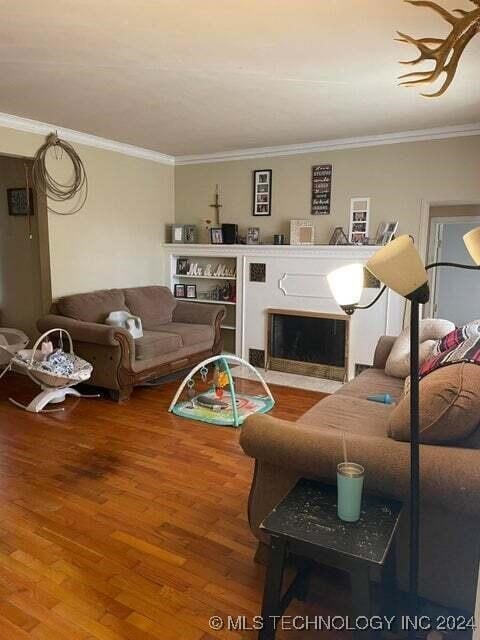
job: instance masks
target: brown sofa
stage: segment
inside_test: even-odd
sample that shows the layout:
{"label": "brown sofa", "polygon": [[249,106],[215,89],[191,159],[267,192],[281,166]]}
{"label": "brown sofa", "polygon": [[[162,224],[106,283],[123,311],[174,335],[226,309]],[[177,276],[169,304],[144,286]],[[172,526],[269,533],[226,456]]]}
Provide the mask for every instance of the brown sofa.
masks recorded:
{"label": "brown sofa", "polygon": [[[342,459],[342,432],[346,432],[346,440],[350,459],[363,465],[366,470],[366,490],[399,499],[407,506],[402,518],[397,549],[399,582],[401,588],[406,590],[408,582],[408,510],[410,470],[410,443],[393,440],[387,434],[390,413],[394,407],[368,401],[366,396],[376,393],[390,393],[396,401],[403,395],[404,380],[386,376],[384,369],[394,338],[383,337],[377,347],[373,368],[366,371],[332,395],[322,400],[295,423],[257,414],[246,419],[240,438],[245,453],[255,459],[255,470],[249,500],[249,523],[260,542],[259,552],[267,539],[258,529],[260,521],[301,476],[310,477],[336,483],[336,466]],[[469,440],[449,446],[421,444],[421,503],[420,594],[433,601],[473,612],[479,557],[480,505],[480,448],[478,430]],[[446,367],[442,372],[453,371],[454,367]]]}
{"label": "brown sofa", "polygon": [[[90,384],[108,389],[114,399],[123,400],[128,398],[134,386],[181,370],[190,368],[204,359],[221,352],[222,347],[220,325],[225,313],[224,306],[176,300],[168,288],[160,286],[105,290],[62,297],[53,306],[50,314],[38,321],[37,326],[41,332],[58,327],[66,329],[72,337],[76,354],[90,362],[94,367]],[[143,338],[135,339],[125,329],[109,326],[103,323],[111,311],[126,310],[141,318],[144,332]]]}

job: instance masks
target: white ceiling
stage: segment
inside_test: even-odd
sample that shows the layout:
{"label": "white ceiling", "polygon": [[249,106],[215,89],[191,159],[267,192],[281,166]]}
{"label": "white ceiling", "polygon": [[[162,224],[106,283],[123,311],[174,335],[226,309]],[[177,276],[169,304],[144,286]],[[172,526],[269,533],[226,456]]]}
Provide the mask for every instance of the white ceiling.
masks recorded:
{"label": "white ceiling", "polygon": [[[480,122],[480,84],[477,79],[480,59],[480,34],[468,46],[451,89],[439,99],[422,99],[417,89],[398,88],[396,78],[403,69],[397,60],[415,57],[415,50],[394,41],[396,28],[418,37],[445,35],[449,30],[439,16],[424,8],[417,8],[398,0],[82,0],[21,0],[0,0],[0,111],[46,122],[173,155],[219,152],[233,149],[290,144]],[[446,8],[474,8],[470,0],[442,0]]]}

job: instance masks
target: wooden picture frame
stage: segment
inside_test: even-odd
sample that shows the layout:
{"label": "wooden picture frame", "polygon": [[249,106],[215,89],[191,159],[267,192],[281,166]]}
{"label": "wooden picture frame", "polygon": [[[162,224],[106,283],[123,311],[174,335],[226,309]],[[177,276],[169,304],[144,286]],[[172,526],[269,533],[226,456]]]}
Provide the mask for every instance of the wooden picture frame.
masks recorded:
{"label": "wooden picture frame", "polygon": [[8,214],[11,216],[23,216],[34,215],[34,196],[33,189],[29,188],[28,193],[28,199],[27,196],[27,189],[24,187],[20,188],[7,188],[7,193]]}
{"label": "wooden picture frame", "polygon": [[314,224],[309,220],[290,220],[290,245],[314,245]]}
{"label": "wooden picture frame", "polygon": [[253,173],[253,216],[271,216],[272,182],[272,172],[271,168],[266,170],[255,170]]}

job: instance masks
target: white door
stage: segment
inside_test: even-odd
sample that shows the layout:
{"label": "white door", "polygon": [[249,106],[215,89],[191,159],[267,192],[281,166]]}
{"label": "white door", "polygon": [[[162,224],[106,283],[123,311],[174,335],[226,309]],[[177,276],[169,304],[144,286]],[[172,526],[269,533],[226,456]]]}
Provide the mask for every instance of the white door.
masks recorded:
{"label": "white door", "polygon": [[[436,268],[433,283],[433,317],[452,320],[458,327],[474,319],[480,319],[480,272],[448,267]],[[463,236],[470,230],[479,226],[480,222],[479,218],[473,218],[469,221],[459,221],[437,222],[431,227],[436,241],[435,261],[450,262],[472,265],[474,264],[464,245]]]}

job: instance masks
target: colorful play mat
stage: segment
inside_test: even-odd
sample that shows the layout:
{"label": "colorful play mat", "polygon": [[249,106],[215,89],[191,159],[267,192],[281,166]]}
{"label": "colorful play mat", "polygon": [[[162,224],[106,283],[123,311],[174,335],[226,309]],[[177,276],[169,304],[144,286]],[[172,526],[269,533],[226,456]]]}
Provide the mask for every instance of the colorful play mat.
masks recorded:
{"label": "colorful play mat", "polygon": [[[169,412],[182,417],[200,421],[215,425],[239,427],[249,415],[256,413],[266,413],[272,409],[275,403],[274,399],[266,383],[257,370],[249,363],[239,357],[227,354],[223,354],[205,360],[196,366],[182,382],[169,408]],[[246,367],[254,373],[263,394],[238,393],[235,388],[235,383],[229,363]],[[198,391],[194,377],[198,372],[203,383],[210,387],[204,391]]]}

